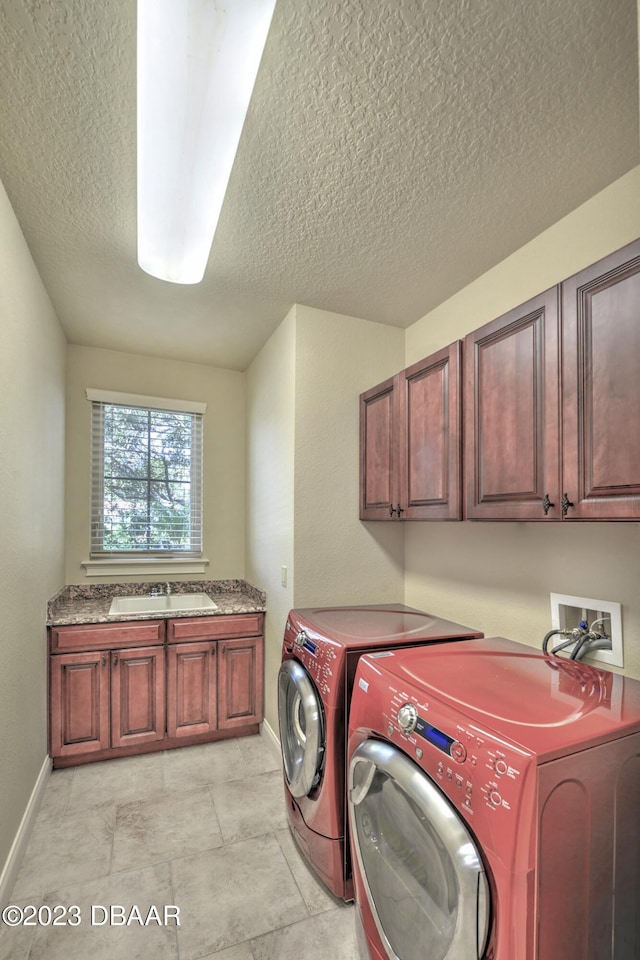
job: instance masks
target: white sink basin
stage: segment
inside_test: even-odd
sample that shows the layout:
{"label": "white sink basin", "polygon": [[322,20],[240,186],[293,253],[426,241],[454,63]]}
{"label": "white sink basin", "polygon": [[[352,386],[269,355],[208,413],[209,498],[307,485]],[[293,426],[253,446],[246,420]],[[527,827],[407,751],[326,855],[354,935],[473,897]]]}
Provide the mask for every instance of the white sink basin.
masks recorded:
{"label": "white sink basin", "polygon": [[181,612],[193,610],[214,610],[218,608],[206,593],[193,593],[191,594],[176,594],[157,596],[130,596],[113,598],[109,611],[109,616],[120,616],[124,614],[161,613],[176,612]]}

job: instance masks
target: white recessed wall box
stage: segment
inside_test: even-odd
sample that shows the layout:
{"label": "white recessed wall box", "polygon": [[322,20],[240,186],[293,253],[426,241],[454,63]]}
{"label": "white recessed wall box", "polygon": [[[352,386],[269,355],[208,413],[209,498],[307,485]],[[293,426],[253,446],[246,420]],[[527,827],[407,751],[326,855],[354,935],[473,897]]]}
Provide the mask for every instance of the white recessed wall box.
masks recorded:
{"label": "white recessed wall box", "polygon": [[[623,667],[623,651],[621,609],[620,603],[589,598],[550,593],[552,627],[559,630],[571,630],[579,626],[580,621],[584,621],[590,629],[595,622],[597,631],[611,638],[611,649],[592,650],[583,657],[584,661],[619,667]],[[556,641],[561,643],[561,637],[550,639],[549,650],[553,647]],[[570,655],[570,649],[566,652]]]}

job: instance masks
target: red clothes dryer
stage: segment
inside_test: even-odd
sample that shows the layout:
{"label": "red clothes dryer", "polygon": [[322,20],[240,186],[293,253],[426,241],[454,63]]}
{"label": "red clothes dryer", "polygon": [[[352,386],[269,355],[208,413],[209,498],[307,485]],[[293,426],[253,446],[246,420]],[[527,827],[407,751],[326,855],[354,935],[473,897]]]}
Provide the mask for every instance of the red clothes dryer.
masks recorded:
{"label": "red clothes dryer", "polygon": [[356,899],[365,942],[372,960],[632,960],[640,956],[640,682],[578,663],[544,655],[507,639],[495,638],[437,647],[368,655],[359,661],[351,706],[348,747],[348,799]]}
{"label": "red clothes dryer", "polygon": [[346,760],[346,727],[354,675],[359,657],[367,651],[431,644],[437,641],[460,640],[482,636],[478,631],[399,604],[299,609],[290,611],[284,635],[281,666],[278,680],[279,722],[287,811],[293,835],[305,859],[335,895],[348,900],[353,898],[348,842],[346,836],[345,764]]}

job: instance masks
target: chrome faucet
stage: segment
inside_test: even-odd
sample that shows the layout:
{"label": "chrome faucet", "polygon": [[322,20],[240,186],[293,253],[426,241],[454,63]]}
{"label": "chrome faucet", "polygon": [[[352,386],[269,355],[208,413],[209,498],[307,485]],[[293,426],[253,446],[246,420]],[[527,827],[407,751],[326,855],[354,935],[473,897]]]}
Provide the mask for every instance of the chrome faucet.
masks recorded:
{"label": "chrome faucet", "polygon": [[171,591],[171,586],[170,582],[167,582],[166,585],[166,594],[167,596],[171,595],[172,589]]}

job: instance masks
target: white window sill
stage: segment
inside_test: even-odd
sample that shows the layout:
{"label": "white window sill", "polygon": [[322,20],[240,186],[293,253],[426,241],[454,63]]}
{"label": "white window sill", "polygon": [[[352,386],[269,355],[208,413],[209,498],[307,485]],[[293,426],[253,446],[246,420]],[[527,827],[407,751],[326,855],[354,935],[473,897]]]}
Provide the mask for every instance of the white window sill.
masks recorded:
{"label": "white window sill", "polygon": [[207,558],[177,558],[140,558],[88,560],[80,562],[88,577],[111,577],[133,575],[152,575],[157,574],[163,577],[169,574],[199,574],[204,573],[209,562]]}

